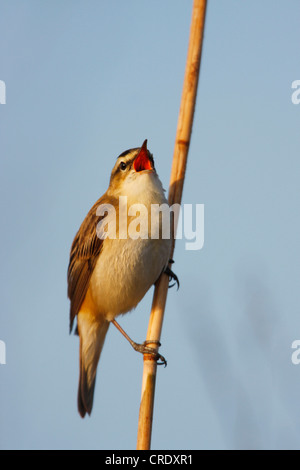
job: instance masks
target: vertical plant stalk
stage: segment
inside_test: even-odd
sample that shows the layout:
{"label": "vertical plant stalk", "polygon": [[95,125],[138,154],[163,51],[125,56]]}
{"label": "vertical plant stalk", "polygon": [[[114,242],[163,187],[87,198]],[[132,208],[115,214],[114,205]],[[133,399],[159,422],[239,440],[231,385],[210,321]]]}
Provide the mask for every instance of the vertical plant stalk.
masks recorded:
{"label": "vertical plant stalk", "polygon": [[[188,52],[177,129],[170,180],[168,201],[170,205],[181,202],[189,146],[190,142],[196,98],[204,30],[206,6],[207,0],[194,0],[192,14]],[[144,354],[144,363],[141,399],[138,425],[137,450],[150,450],[156,376],[157,364],[151,355]],[[168,276],[162,275],[156,285],[152,305],[147,334],[147,340],[160,340],[168,288]],[[171,254],[172,259],[175,244],[175,240],[173,235],[173,244]],[[158,349],[157,344],[153,343],[152,347]]]}

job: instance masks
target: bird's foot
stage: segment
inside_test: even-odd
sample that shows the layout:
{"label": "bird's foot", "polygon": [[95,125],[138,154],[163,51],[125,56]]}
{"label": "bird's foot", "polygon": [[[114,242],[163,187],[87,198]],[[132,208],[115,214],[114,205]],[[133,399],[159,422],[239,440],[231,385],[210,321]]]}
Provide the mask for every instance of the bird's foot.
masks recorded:
{"label": "bird's foot", "polygon": [[[180,285],[179,280],[176,274],[167,266],[165,269],[164,273],[168,275],[169,277],[169,282],[174,281],[176,281],[175,282],[169,285],[169,288],[173,287],[176,283],[177,285],[177,290],[179,289]],[[170,259],[169,262],[171,264],[175,263],[174,262],[174,260]]]}
{"label": "bird's foot", "polygon": [[155,344],[159,346],[160,348],[161,344],[160,342],[156,340],[146,340],[144,343],[140,344],[133,341],[122,328],[118,323],[116,320],[112,320],[112,324],[117,328],[128,341],[130,343],[134,350],[139,352],[143,354],[148,354],[152,356],[156,361],[158,365],[164,365],[166,368],[167,362],[163,356],[158,353],[156,349],[149,347],[148,344]]}
{"label": "bird's foot", "polygon": [[157,352],[157,350],[151,347],[147,346],[149,344],[156,344],[159,346],[162,344],[158,341],[154,340],[148,340],[141,344],[133,342],[131,344],[135,351],[139,352],[143,354],[148,354],[152,356],[157,363],[158,365],[162,365],[167,366],[167,362],[165,358]]}

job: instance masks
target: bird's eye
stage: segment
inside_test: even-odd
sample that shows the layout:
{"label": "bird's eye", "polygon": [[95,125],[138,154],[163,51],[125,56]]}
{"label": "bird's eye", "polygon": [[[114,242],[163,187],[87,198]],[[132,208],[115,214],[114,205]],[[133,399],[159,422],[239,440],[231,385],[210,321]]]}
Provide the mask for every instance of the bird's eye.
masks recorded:
{"label": "bird's eye", "polygon": [[122,161],[119,166],[119,167],[123,172],[125,170],[127,166],[125,162]]}

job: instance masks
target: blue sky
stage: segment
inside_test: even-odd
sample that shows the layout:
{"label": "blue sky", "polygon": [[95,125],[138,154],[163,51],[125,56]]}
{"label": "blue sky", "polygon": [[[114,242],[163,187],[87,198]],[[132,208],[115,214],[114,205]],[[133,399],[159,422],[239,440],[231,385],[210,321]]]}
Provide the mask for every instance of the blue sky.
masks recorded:
{"label": "blue sky", "polygon": [[[109,2],[95,1],[0,1],[0,79],[6,83],[6,105],[0,105],[1,279],[0,339],[6,343],[6,365],[0,365],[0,449],[135,449],[142,373],[142,357],[134,352],[118,332],[111,328],[99,364],[92,417],[82,420],[76,410],[78,374],[78,337],[68,335],[69,303],[66,294],[66,275],[70,246],[78,227],[92,204],[106,191],[115,158],[125,149],[140,146],[146,137],[163,185],[168,186],[186,56],[192,4],[187,0]],[[160,351],[168,359],[168,368],[158,370],[152,442],[152,449],[300,448],[300,367],[291,363],[292,341],[300,339],[299,202],[300,105],[292,104],[292,82],[299,79],[300,2],[209,0],[196,110],[182,202],[205,205],[205,244],[201,251],[186,251],[184,240],[176,242],[174,269],[180,278],[180,291],[169,290]],[[145,338],[153,290],[149,292],[135,311],[121,318],[121,324],[137,342]]]}

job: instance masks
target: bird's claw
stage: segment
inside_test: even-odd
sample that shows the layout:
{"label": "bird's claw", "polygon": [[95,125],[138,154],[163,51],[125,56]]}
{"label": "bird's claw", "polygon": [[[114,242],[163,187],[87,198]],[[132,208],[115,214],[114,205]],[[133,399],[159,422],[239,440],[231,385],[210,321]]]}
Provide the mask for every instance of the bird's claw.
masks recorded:
{"label": "bird's claw", "polygon": [[152,356],[157,363],[158,365],[162,365],[167,366],[167,362],[165,358],[157,352],[157,350],[151,347],[147,346],[149,344],[156,344],[159,346],[162,344],[158,341],[154,340],[150,340],[148,341],[146,340],[143,344],[135,343],[132,345],[135,351],[139,352],[143,354],[148,354]]}
{"label": "bird's claw", "polygon": [[[177,284],[177,290],[179,289],[180,285],[179,280],[176,274],[167,266],[165,269],[164,273],[168,275],[169,277],[169,281],[170,283],[173,279],[175,282],[169,285],[169,289],[170,288]],[[174,260],[170,259],[169,262],[171,264],[175,263],[174,262]]]}

